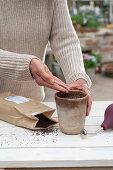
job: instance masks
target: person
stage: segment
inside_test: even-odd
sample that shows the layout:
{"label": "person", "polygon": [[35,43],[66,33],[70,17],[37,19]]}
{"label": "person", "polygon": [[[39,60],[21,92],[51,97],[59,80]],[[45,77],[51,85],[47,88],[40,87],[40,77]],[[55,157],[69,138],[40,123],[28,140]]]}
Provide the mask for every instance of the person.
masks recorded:
{"label": "person", "polygon": [[88,99],[87,116],[90,110],[92,101],[90,92],[91,80],[85,72],[81,50],[79,41],[71,21],[66,0],[31,0],[0,0],[0,64],[0,93],[7,91],[10,91],[18,95],[29,97],[42,101],[44,98],[44,91],[42,86],[46,86],[60,91],[66,91],[55,83],[55,80],[63,82],[57,78],[52,75],[52,74],[44,63],[46,47],[49,40],[53,52],[56,59],[60,65],[63,71],[66,80],[66,84],[64,83],[65,86],[70,89],[80,89],[88,94]]}

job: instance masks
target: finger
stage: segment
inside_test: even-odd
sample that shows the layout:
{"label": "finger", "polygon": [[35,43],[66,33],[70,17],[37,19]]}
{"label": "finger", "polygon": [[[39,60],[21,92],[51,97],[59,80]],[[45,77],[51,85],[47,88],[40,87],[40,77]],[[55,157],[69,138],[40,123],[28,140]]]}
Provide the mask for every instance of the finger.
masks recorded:
{"label": "finger", "polygon": [[66,88],[67,88],[68,91],[69,89],[68,85],[67,85],[61,80],[55,76],[53,76],[53,75],[50,71],[46,65],[45,66],[46,72],[54,77],[54,81],[55,80],[61,84]]}
{"label": "finger", "polygon": [[92,104],[92,96],[89,90],[90,89],[82,89],[82,91],[86,93],[88,97],[87,106],[86,112],[86,116],[88,116],[90,112]]}
{"label": "finger", "polygon": [[36,74],[35,73],[34,78],[36,82],[39,86],[43,86],[43,81],[44,81],[41,77]]}
{"label": "finger", "polygon": [[69,86],[70,90],[80,90],[84,92],[88,95],[88,100],[87,104],[86,115],[88,116],[90,112],[92,104],[92,98],[91,94],[89,90],[85,85],[85,87],[83,86],[79,86],[76,84],[72,85],[74,84],[72,84]]}
{"label": "finger", "polygon": [[53,76],[49,74],[44,70],[44,71],[37,72],[39,73],[37,75],[43,79],[44,81],[51,85],[55,84],[54,83],[54,79]]}
{"label": "finger", "polygon": [[69,89],[70,90],[68,85],[61,80],[55,76],[54,77],[54,81],[55,79],[57,84],[57,82],[65,87],[68,91],[69,93]]}
{"label": "finger", "polygon": [[57,82],[61,84],[58,84],[64,86],[64,89],[65,87],[68,91],[69,93],[69,89],[68,85],[67,85],[61,80],[55,76],[53,76],[53,75],[50,71],[46,65],[45,64],[45,68],[46,72],[54,77],[54,80],[56,80],[55,83],[57,83]]}
{"label": "finger", "polygon": [[79,85],[78,87],[78,84],[71,84],[70,86],[69,84],[69,89],[72,90],[82,90],[83,88],[83,87]]}
{"label": "finger", "polygon": [[67,93],[68,92],[65,88],[61,87],[58,85],[57,84],[51,85],[46,82],[40,77],[37,75],[35,78],[36,83],[41,86],[45,86],[49,88],[63,92]]}
{"label": "finger", "polygon": [[68,89],[58,85],[59,84],[54,84],[52,88],[62,92],[68,93],[69,92]]}
{"label": "finger", "polygon": [[90,112],[92,104],[92,98],[91,93],[86,94],[88,95],[88,99],[87,106],[86,116],[88,116]]}
{"label": "finger", "polygon": [[76,86],[72,87],[69,86],[69,90],[82,90]]}

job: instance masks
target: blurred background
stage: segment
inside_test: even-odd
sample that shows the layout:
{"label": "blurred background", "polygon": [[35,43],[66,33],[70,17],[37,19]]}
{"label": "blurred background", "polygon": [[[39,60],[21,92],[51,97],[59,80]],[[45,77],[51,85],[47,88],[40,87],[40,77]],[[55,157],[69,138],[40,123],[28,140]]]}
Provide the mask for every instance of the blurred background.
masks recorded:
{"label": "blurred background", "polygon": [[[92,92],[93,101],[100,100],[113,100],[113,0],[67,0],[71,19],[80,41],[85,69],[90,78],[91,78],[92,82],[91,92]],[[55,59],[50,47],[49,43],[48,46],[46,56],[46,63],[53,74],[62,80],[65,81],[65,79],[62,73],[62,71],[59,65]],[[44,101],[54,101],[54,94],[56,91],[51,89],[45,88],[45,90],[46,96]]]}

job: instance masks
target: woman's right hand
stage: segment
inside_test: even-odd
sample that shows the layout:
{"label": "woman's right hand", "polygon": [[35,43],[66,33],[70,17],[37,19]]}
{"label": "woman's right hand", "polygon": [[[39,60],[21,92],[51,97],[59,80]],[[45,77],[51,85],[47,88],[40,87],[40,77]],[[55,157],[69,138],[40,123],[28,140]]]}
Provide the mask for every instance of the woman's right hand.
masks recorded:
{"label": "woman's right hand", "polygon": [[[33,76],[36,82],[39,86],[44,86],[60,91],[68,93],[69,91],[69,87],[62,81],[56,77],[54,76],[53,75],[45,64],[39,59],[34,58],[34,59],[31,60],[30,65],[30,69]],[[64,88],[55,83],[56,81],[65,86],[67,88]]]}

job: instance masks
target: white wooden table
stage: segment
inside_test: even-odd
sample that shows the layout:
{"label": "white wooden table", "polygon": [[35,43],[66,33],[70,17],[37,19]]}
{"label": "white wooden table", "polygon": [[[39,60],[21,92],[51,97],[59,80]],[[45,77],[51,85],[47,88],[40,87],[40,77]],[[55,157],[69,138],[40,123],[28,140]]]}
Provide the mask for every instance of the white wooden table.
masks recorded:
{"label": "white wooden table", "polygon": [[[33,131],[18,127],[2,121],[0,121],[0,168],[19,167],[76,167],[94,167],[113,166],[113,131],[111,130],[102,132],[95,136],[88,136],[86,139],[82,139],[79,135],[66,135],[60,132],[58,128],[51,130],[48,134],[48,132]],[[113,103],[113,101],[101,101],[97,102],[93,102],[92,110],[91,111],[90,116],[86,118],[86,129],[90,132],[95,132],[99,127],[103,120],[104,112],[106,108],[109,104]],[[55,103],[51,102],[46,104],[55,109]],[[57,119],[57,114],[55,111],[53,117]]]}

